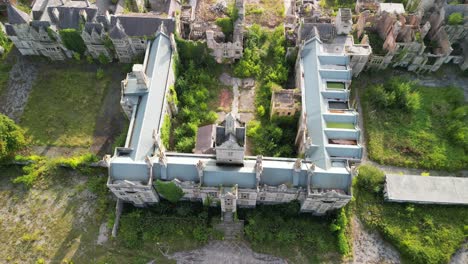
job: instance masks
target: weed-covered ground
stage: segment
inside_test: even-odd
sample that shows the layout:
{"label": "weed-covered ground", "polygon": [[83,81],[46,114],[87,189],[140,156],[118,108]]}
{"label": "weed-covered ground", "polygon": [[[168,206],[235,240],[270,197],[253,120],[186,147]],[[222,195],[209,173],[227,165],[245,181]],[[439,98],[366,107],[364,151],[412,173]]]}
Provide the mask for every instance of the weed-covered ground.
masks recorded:
{"label": "weed-covered ground", "polygon": [[360,166],[359,174],[352,193],[356,197],[354,205],[355,213],[367,227],[379,231],[383,237],[396,247],[406,262],[415,264],[448,263],[451,257],[461,246],[468,234],[468,208],[461,206],[437,205],[422,205],[384,202],[382,194],[384,175],[379,169],[369,166]]}
{"label": "weed-covered ground", "polygon": [[295,203],[270,206],[266,205],[260,205],[253,209],[240,209],[238,213],[240,219],[246,220],[245,231],[245,237],[250,243],[254,251],[274,255],[285,259],[290,263],[332,263],[339,262],[341,257],[336,236],[330,229],[334,217],[315,217],[310,214],[299,214],[299,205]]}
{"label": "weed-covered ground", "polygon": [[43,145],[77,147],[88,147],[92,144],[96,123],[96,119],[98,115],[111,78],[109,72],[105,71],[103,76],[97,76],[96,69],[82,65],[75,65],[69,64],[64,68],[58,64],[48,70],[41,70],[30,94],[28,102],[20,122],[21,126],[25,129],[35,145]]}
{"label": "weed-covered ground", "polygon": [[419,101],[412,111],[405,109],[404,102],[397,102],[392,106],[385,106],[389,100],[394,100],[396,92],[391,90],[379,95],[377,90],[380,85],[369,85],[361,95],[361,101],[363,108],[364,123],[368,146],[369,158],[381,164],[417,168],[445,170],[454,171],[468,167],[468,157],[466,153],[468,142],[466,123],[468,121],[467,112],[468,107],[464,101],[463,91],[457,87],[440,87],[436,88],[420,86],[412,83],[409,95],[414,96]]}

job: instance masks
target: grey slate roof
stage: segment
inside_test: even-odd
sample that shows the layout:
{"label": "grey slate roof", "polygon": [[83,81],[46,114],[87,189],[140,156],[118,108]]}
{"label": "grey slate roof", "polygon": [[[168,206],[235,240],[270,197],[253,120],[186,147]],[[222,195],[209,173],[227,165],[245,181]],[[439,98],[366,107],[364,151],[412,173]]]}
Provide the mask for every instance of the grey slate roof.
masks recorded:
{"label": "grey slate roof", "polygon": [[[59,29],[65,29],[69,28],[80,29],[80,23],[82,19],[80,12],[84,11],[86,14],[86,22],[92,22],[95,18],[97,14],[97,8],[93,7],[79,7],[59,6],[55,7],[50,5],[47,10],[52,21],[56,24]],[[53,10],[56,8],[59,13],[58,21],[53,14]]]}
{"label": "grey slate roof", "polygon": [[8,5],[7,9],[8,19],[8,23],[13,24],[20,24],[29,23],[30,19],[30,16],[24,12],[18,9],[12,5]]}
{"label": "grey slate roof", "polygon": [[[119,21],[125,33],[129,36],[133,37],[150,36],[154,36],[159,29],[163,22],[167,34],[174,32],[175,28],[175,22],[173,19],[161,18],[157,16],[151,15],[142,15],[138,16],[130,15],[117,15],[111,17],[111,26],[113,30],[117,24],[117,21]],[[113,33],[116,34],[118,33],[116,32]],[[116,35],[117,39],[118,35]]]}
{"label": "grey slate roof", "polygon": [[195,148],[195,153],[206,154],[214,154],[214,148],[213,144],[215,136],[216,136],[216,126],[212,124],[211,125],[207,125],[202,127],[199,127],[197,132],[197,136]]}
{"label": "grey slate roof", "polygon": [[120,39],[127,38],[128,36],[125,32],[120,23],[121,22],[117,22],[117,24],[111,28],[111,29],[109,32],[109,37],[113,39]]}
{"label": "grey slate roof", "polygon": [[101,34],[103,30],[103,28],[102,24],[98,23],[86,23],[84,29],[88,34],[91,34],[93,30],[93,29],[97,32],[95,33]]}
{"label": "grey slate roof", "polygon": [[5,24],[5,31],[8,36],[16,36],[16,32],[14,30],[13,26],[9,24]]}

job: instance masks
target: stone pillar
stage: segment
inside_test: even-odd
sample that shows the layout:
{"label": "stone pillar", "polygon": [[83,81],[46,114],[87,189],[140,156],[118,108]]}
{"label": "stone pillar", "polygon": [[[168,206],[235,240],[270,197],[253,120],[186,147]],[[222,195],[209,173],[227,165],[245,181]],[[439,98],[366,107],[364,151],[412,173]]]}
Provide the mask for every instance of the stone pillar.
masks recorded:
{"label": "stone pillar", "polygon": [[302,164],[302,159],[296,159],[295,164],[294,162],[293,173],[293,186],[298,186],[299,184],[299,178],[301,170]]}
{"label": "stone pillar", "polygon": [[205,167],[204,163],[202,162],[204,161],[199,160],[196,166],[198,174],[199,180],[199,184],[200,186],[203,185],[203,171]]}
{"label": "stone pillar", "polygon": [[262,171],[263,173],[262,159],[262,155],[258,155],[256,161],[255,169],[256,173],[256,186],[258,187],[260,183],[261,177]]}

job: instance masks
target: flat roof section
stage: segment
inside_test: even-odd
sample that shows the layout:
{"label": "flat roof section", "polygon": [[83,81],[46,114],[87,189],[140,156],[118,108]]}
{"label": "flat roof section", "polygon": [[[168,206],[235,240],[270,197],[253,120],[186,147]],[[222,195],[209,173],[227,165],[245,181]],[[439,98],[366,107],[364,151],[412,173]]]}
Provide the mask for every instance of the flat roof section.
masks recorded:
{"label": "flat roof section", "polygon": [[404,202],[430,204],[468,204],[468,178],[456,177],[442,177],[428,176],[406,175],[398,175],[386,174],[385,193],[385,200],[393,202]]}

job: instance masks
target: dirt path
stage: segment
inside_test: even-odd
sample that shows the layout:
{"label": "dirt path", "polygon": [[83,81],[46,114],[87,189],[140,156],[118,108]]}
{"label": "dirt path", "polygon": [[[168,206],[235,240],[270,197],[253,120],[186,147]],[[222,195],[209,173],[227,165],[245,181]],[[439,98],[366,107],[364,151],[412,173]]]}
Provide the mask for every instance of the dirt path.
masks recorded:
{"label": "dirt path", "polygon": [[450,264],[464,264],[468,263],[468,242],[466,242],[462,245],[461,249],[456,252],[452,257]]}
{"label": "dirt path", "polygon": [[244,242],[238,241],[211,241],[210,243],[202,248],[191,251],[178,252],[168,257],[177,261],[178,264],[196,264],[200,263],[207,264],[217,264],[221,263],[230,264],[238,263],[261,264],[287,264],[285,260],[269,255],[256,253],[252,251],[248,245]]}
{"label": "dirt path", "polygon": [[108,70],[105,74],[111,74],[111,81],[104,99],[102,103],[100,112],[96,120],[95,132],[94,133],[93,143],[91,146],[90,151],[100,156],[113,153],[112,144],[114,140],[121,132],[126,130],[127,122],[125,117],[121,110],[120,102],[121,94],[121,82],[125,77],[125,73],[122,72],[119,64],[113,64],[108,66]]}
{"label": "dirt path", "polygon": [[355,217],[352,218],[353,236],[353,252],[354,260],[351,262],[354,264],[360,264],[364,263],[369,264],[396,264],[401,262],[399,254],[389,243],[385,242],[379,234],[375,232],[370,232],[365,230],[361,222]]}
{"label": "dirt path", "polygon": [[17,56],[17,60],[15,64],[12,68],[9,74],[9,79],[6,92],[4,97],[0,98],[0,112],[8,116],[17,123],[18,123],[28,100],[29,95],[38,72],[36,65],[28,60],[28,58],[21,56]]}

